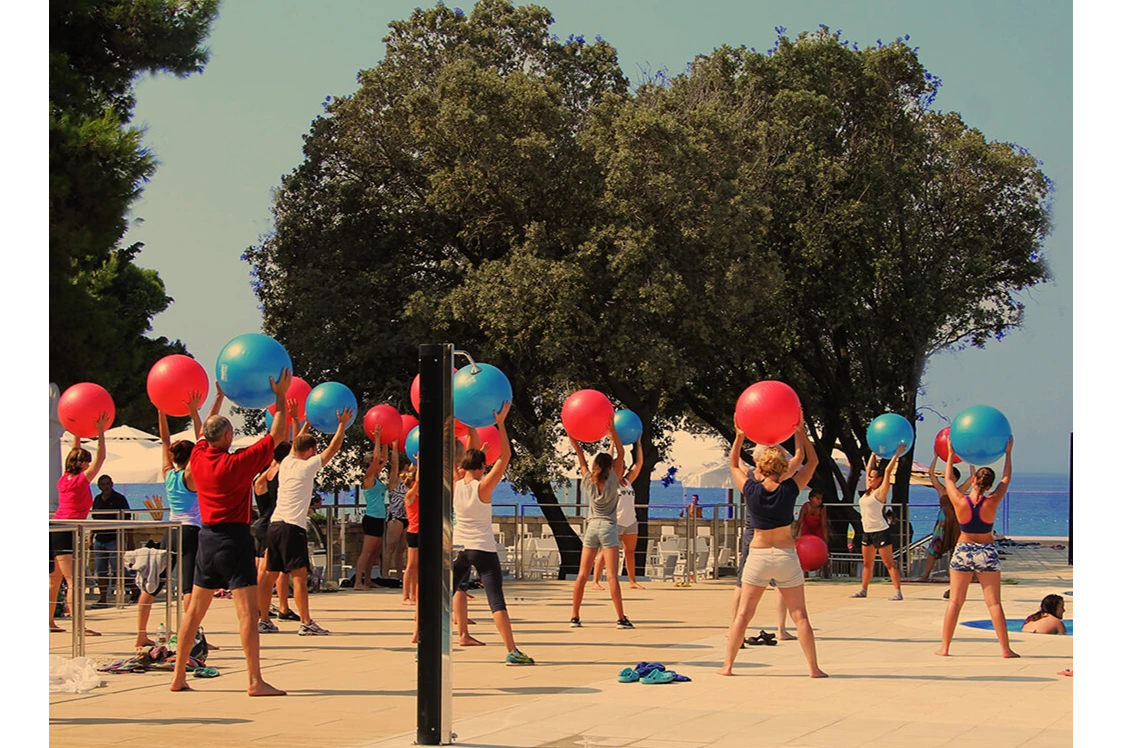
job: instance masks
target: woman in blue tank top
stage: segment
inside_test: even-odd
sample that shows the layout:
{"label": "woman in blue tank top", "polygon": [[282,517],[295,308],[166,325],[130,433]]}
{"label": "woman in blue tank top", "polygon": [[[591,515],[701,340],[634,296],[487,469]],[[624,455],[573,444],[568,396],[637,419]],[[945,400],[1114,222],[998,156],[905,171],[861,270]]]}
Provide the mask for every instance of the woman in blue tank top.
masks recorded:
{"label": "woman in blue tank top", "polygon": [[[365,507],[362,523],[364,537],[362,549],[355,568],[354,589],[361,590],[377,588],[372,582],[373,566],[378,563],[381,575],[382,569],[381,559],[385,529],[387,487],[379,480],[382,471],[388,460],[387,446],[381,443],[381,426],[377,426],[375,434],[374,444],[370,463],[361,484],[361,492]],[[392,448],[397,449],[396,441]]]}
{"label": "woman in blue tank top", "polygon": [[972,577],[977,574],[1004,658],[1015,658],[1020,656],[1010,648],[1005,616],[1001,603],[1000,561],[993,533],[993,526],[999,506],[1008,488],[1012,473],[1011,457],[1013,440],[1011,435],[1006,446],[1003,476],[992,492],[988,493],[994,483],[995,473],[989,467],[978,468],[972,479],[969,494],[964,495],[955,484],[952,465],[957,459],[949,439],[949,453],[945,471],[946,490],[960,525],[961,532],[950,562],[950,593],[943,624],[941,646],[935,654],[946,657]]}

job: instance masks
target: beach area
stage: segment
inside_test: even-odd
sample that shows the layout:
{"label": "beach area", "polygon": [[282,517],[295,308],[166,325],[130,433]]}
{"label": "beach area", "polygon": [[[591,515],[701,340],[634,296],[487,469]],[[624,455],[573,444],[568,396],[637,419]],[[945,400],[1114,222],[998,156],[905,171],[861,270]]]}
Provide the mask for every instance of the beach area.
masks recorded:
{"label": "beach area", "polygon": [[[970,589],[949,658],[936,657],[946,584],[906,585],[904,601],[888,601],[891,588],[883,579],[871,586],[869,599],[851,599],[856,580],[811,580],[805,589],[825,680],[811,680],[797,641],[741,650],[731,679],[717,676],[729,619],[732,580],[724,579],[683,587],[653,581],[625,593],[635,630],[615,630],[607,592],[588,592],[584,629],[566,626],[571,584],[557,581],[512,581],[505,585],[519,646],[539,663],[531,668],[503,667],[501,644],[479,595],[469,610],[480,623],[472,632],[489,646],[453,649],[452,724],[456,744],[475,748],[611,746],[642,748],[736,748],[747,746],[1057,748],[1074,745],[1074,679],[1057,673],[1073,666],[1075,638],[1011,633],[1011,643],[1021,659],[1002,659],[993,632],[964,625],[988,618],[977,585]],[[246,677],[232,601],[215,599],[205,624],[208,640],[220,646],[207,661],[221,676],[194,680],[192,693],[169,693],[170,672],[102,674],[103,686],[81,694],[51,693],[49,737],[52,747],[220,745],[410,746],[415,740],[417,667],[409,637],[413,608],[401,604],[400,590],[345,591],[310,598],[317,620],[332,631],[331,637],[297,638],[294,624],[262,639],[264,675],[290,695],[276,700],[245,697]],[[1008,618],[1025,617],[1046,593],[1064,594],[1074,618],[1073,571],[1063,552],[1040,545],[1007,548],[1002,596]],[[103,663],[131,655],[135,608],[90,611],[90,624],[104,636],[87,640],[89,656]],[[692,680],[658,686],[617,682],[617,673],[642,661],[657,661]],[[775,631],[775,591],[768,591],[748,631]],[[51,654],[69,655],[69,636],[51,635]]]}

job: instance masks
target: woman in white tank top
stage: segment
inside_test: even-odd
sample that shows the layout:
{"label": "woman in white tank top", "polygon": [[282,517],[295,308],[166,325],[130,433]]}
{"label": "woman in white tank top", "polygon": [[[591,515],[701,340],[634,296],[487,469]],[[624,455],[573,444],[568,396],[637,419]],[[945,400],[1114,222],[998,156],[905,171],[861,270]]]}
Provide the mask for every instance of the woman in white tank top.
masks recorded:
{"label": "woman in white tank top", "polygon": [[894,559],[890,526],[883,514],[891,484],[885,477],[893,473],[899,457],[906,450],[903,442],[883,470],[876,467],[876,455],[871,454],[866,467],[867,489],[858,500],[863,529],[861,541],[863,561],[862,589],[850,597],[859,598],[867,597],[875,559],[875,553],[879,555],[884,565],[888,569],[895,591],[889,600],[903,600],[900,572]]}

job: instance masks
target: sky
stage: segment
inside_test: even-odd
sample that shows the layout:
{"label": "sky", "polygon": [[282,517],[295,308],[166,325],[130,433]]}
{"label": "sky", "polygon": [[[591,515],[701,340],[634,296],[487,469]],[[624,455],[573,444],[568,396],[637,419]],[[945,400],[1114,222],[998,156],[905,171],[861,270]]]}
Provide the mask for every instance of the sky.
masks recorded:
{"label": "sky", "polygon": [[[989,139],[1015,142],[1031,150],[1055,184],[1053,232],[1044,246],[1054,278],[1021,297],[1026,306],[1024,327],[984,349],[935,356],[926,372],[915,460],[930,461],[934,434],[966,406],[986,403],[1006,413],[1015,432],[1019,465],[1037,472],[1067,472],[1069,435],[1072,430],[1073,177],[1072,132],[1072,14],[1064,4],[1036,2],[849,3],[821,2],[628,2],[606,3],[568,0],[546,3],[555,16],[554,34],[600,36],[616,47],[623,71],[634,84],[644,71],[682,72],[693,57],[725,44],[768,49],[781,25],[791,37],[824,24],[863,46],[909,34],[925,67],[944,81],[935,107],[958,112]],[[154,334],[182,340],[211,373],[221,346],[238,334],[260,330],[261,312],[250,287],[250,268],[240,255],[271,230],[271,191],[302,161],[302,138],[327,97],[354,93],[357,72],[381,61],[388,21],[408,17],[416,2],[241,0],[224,3],[208,40],[211,56],[204,73],[186,79],[148,74],[137,81],[134,123],[145,129],[144,141],[161,163],[133,211],[133,224],[122,242],[144,242],[137,264],[158,270],[175,304],[153,320]]]}

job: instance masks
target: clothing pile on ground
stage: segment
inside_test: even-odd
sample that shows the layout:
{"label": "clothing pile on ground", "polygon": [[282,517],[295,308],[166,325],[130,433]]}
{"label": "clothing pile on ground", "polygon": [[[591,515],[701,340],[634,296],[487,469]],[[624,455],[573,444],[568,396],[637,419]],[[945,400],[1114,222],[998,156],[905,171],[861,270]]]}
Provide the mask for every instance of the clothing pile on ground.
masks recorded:
{"label": "clothing pile on ground", "polygon": [[639,682],[645,684],[663,684],[675,682],[690,682],[691,678],[668,669],[661,663],[639,662],[634,668],[628,667],[623,669],[618,676],[618,681],[624,683]]}

